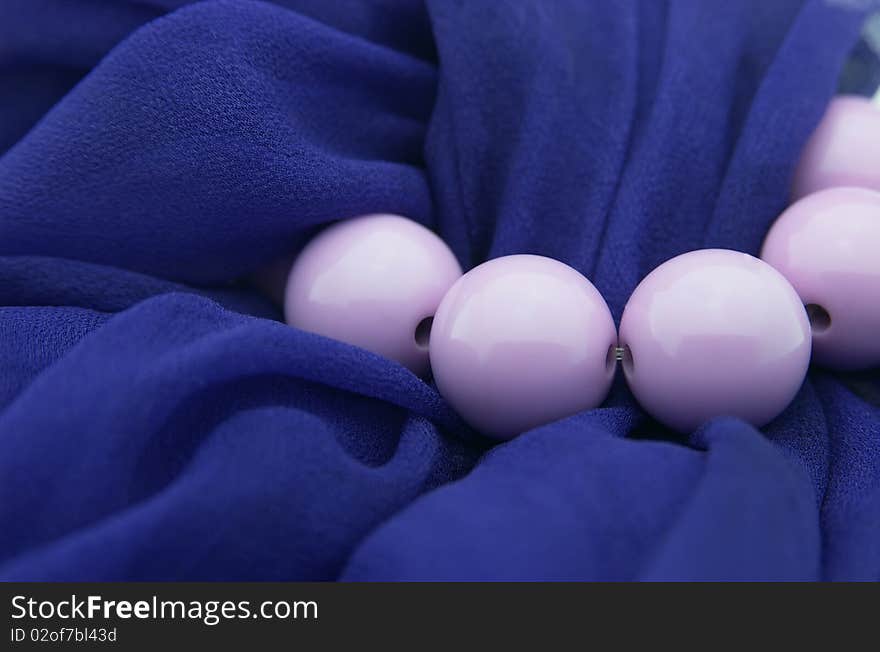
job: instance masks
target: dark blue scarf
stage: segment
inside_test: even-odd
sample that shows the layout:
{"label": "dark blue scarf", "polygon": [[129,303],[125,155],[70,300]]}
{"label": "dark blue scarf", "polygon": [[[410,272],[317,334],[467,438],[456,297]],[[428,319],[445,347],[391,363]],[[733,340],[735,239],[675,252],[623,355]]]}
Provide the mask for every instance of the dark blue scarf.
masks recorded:
{"label": "dark blue scarf", "polygon": [[0,402],[0,576],[4,579],[880,579],[880,415],[876,373],[853,377],[813,370],[792,406],[761,433],[738,420],[717,419],[689,437],[676,437],[646,417],[620,385],[604,407],[527,433],[494,449],[464,427],[432,387],[388,360],[278,323],[278,311],[242,282],[267,262],[295,251],[322,223],[378,210],[404,214],[438,229],[466,268],[493,256],[526,252],[559,258],[592,278],[617,318],[637,281],[662,261],[688,250],[716,245],[756,253],[769,226],[787,203],[788,186],[800,149],[822,114],[862,25],[868,0],[605,1],[601,0],[364,0],[210,1],[92,2],[17,0],[0,8]]}

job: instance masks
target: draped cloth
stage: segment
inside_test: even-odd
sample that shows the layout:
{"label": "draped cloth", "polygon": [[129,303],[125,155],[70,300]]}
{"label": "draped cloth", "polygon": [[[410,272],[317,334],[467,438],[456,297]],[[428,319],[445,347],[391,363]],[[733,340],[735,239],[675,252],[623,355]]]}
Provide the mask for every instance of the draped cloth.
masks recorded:
{"label": "draped cloth", "polygon": [[284,325],[277,308],[247,280],[272,261],[294,254],[324,223],[371,212],[401,213],[438,231],[466,269],[493,257],[520,252],[550,256],[573,266],[596,283],[618,322],[629,294],[650,269],[678,254],[705,246],[757,253],[768,227],[785,206],[797,156],[828,103],[871,3],[866,0],[626,0],[391,0],[179,1],[9,0],[0,11],[0,578],[7,580],[462,580],[880,579],[880,374],[838,375],[813,368],[791,407],[761,431],[733,418],[719,418],[684,436],[666,430],[641,411],[620,380],[603,406],[530,431],[507,443],[491,443],[463,424],[430,382],[377,355]]}

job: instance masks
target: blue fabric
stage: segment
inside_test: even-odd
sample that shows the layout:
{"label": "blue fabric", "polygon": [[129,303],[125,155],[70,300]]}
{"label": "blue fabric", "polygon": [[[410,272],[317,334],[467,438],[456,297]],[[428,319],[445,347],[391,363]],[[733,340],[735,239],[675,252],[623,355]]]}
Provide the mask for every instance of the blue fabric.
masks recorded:
{"label": "blue fabric", "polygon": [[658,263],[690,249],[716,245],[756,253],[767,228],[783,208],[798,153],[823,112],[858,34],[868,2],[822,0],[663,1],[431,0],[128,2],[7,0],[0,9],[0,484],[0,577],[7,580],[292,579],[880,579],[880,417],[877,372],[844,377],[813,369],[791,408],[761,432],[735,419],[719,418],[688,436],[673,435],[642,414],[620,381],[604,406],[492,446],[462,424],[431,386],[394,363],[353,347],[289,328],[245,280],[265,265],[295,251],[323,223],[376,210],[401,213],[438,229],[466,268],[500,254],[530,252],[559,258],[591,277],[618,318],[634,285]]}

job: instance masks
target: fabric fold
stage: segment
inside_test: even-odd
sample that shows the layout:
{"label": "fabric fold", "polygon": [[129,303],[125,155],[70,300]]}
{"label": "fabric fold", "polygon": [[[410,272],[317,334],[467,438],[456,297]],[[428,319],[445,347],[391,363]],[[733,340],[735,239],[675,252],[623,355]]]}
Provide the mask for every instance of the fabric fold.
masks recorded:
{"label": "fabric fold", "polygon": [[[618,319],[633,288],[655,265],[689,249],[717,245],[755,253],[765,229],[787,200],[789,178],[803,144],[823,112],[868,7],[824,0],[603,2],[523,0],[176,1],[95,3],[9,2],[0,28],[0,152],[0,375],[0,578],[25,580],[784,579],[880,579],[880,408],[850,378],[813,369],[790,408],[762,430],[722,417],[685,436],[668,432],[641,412],[620,378],[605,405],[494,445],[463,425],[430,382],[375,354],[279,324],[280,310],[245,280],[300,247],[323,224],[372,211],[398,212],[438,230],[467,269],[490,257],[520,252],[553,256],[590,276]],[[860,385],[879,383],[876,372],[858,376]]]}
{"label": "fabric fold", "polygon": [[293,250],[322,223],[370,212],[394,211],[424,222],[431,220],[431,201],[424,175],[418,167],[426,123],[433,100],[435,69],[428,63],[336,30],[288,10],[261,3],[220,1],[193,4],[147,24],[122,42],[0,160],[0,254],[57,256],[122,267],[182,282],[213,283],[239,276]]}

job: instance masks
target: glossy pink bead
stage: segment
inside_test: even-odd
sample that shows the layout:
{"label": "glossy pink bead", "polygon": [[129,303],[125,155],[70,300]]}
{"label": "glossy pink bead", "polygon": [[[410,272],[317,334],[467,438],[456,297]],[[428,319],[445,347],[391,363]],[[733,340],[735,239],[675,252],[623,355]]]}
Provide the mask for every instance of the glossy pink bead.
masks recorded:
{"label": "glossy pink bead", "polygon": [[288,324],[361,347],[397,361],[419,374],[427,370],[430,320],[445,293],[461,275],[461,269],[455,257],[443,241],[431,231],[411,220],[396,215],[371,215],[340,222],[324,230],[304,248],[291,269],[285,292],[285,315]]}
{"label": "glossy pink bead", "polygon": [[880,365],[880,193],[860,188],[834,188],[810,195],[789,207],[776,221],[766,237],[761,256],[791,282],[808,308],[813,328],[813,357],[816,362],[835,369],[852,370]]}
{"label": "glossy pink bead", "polygon": [[832,100],[822,120],[804,148],[795,176],[792,194],[795,200],[817,191],[835,186],[853,186],[869,188],[880,191],[880,108],[866,98],[854,96],[841,96]]}
{"label": "glossy pink bead", "polygon": [[469,271],[451,288],[435,314],[430,345],[431,364],[438,389],[460,415],[476,429],[493,438],[507,439],[532,428],[599,405],[607,394],[614,374],[613,348],[616,342],[615,325],[604,299],[584,276],[561,262],[534,255],[514,255],[491,260]]}
{"label": "glossy pink bead", "polygon": [[742,252],[710,249],[690,252],[671,259],[651,272],[637,287],[625,307],[620,326],[620,342],[626,352],[622,366],[630,388],[642,407],[658,420],[679,431],[690,432],[710,418],[723,415],[739,417],[757,426],[764,425],[786,408],[802,384],[810,360],[810,326],[797,293],[780,273],[762,261]]}

